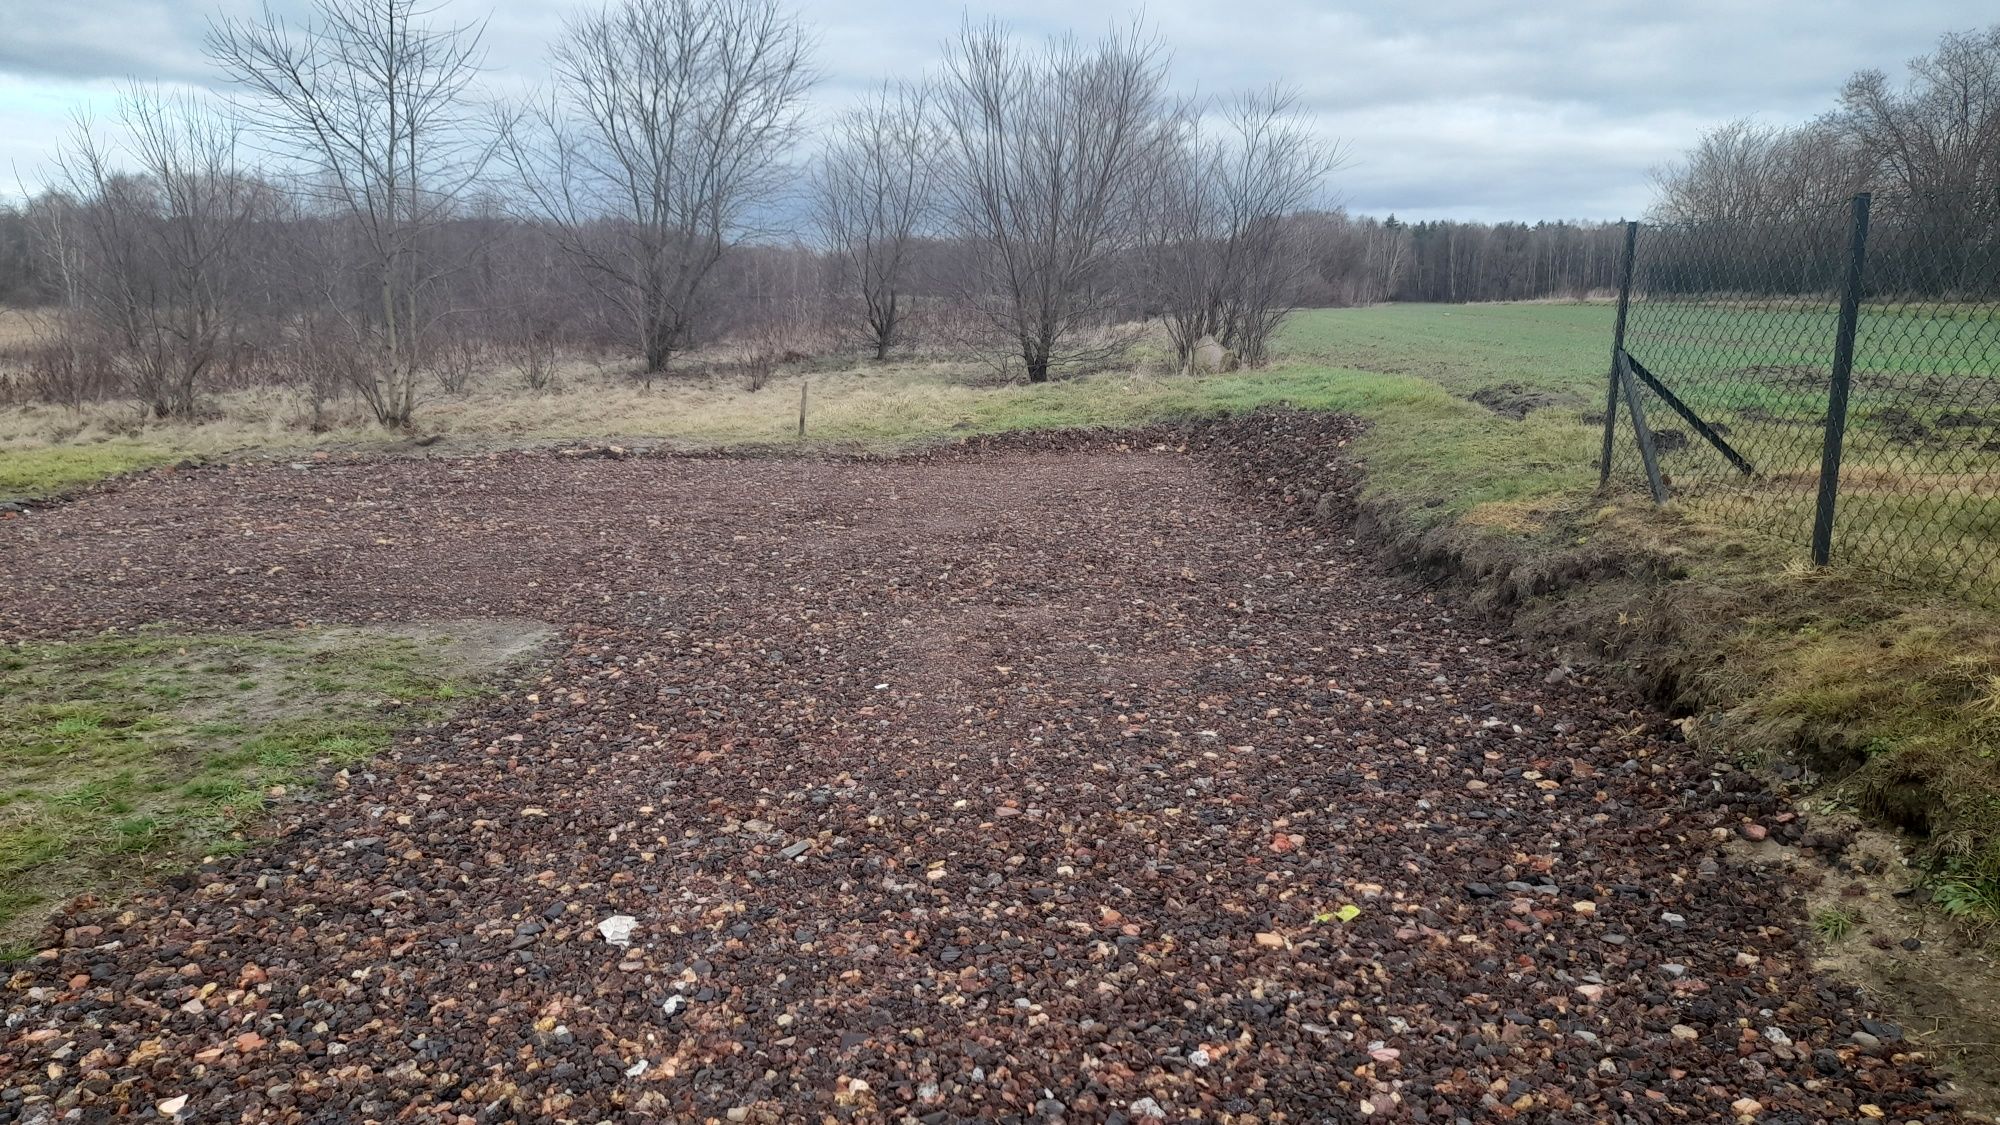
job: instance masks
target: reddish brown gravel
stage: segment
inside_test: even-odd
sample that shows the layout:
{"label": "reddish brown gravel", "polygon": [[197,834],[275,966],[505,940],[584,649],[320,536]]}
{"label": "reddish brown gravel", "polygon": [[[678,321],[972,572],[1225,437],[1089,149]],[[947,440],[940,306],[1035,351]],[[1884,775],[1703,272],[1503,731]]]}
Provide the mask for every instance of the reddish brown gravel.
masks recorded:
{"label": "reddish brown gravel", "polygon": [[[1812,974],[1788,888],[1735,867],[1717,837],[1780,811],[1752,779],[1692,753],[1636,701],[1501,638],[1404,580],[1380,575],[1347,539],[1338,462],[1346,422],[1280,416],[1139,440],[1034,438],[897,461],[568,457],[551,453],[164,472],[0,524],[0,637],[48,636],[165,621],[212,628],[492,615],[542,618],[565,637],[540,670],[280,815],[271,840],[108,910],[73,910],[10,980],[0,1044],[0,1121],[104,1120],[121,1114],[207,1121],[1155,1121],[1704,1121],[1953,1120],[1935,1073],[1851,991]],[[598,923],[631,917],[630,946],[608,944]]]}

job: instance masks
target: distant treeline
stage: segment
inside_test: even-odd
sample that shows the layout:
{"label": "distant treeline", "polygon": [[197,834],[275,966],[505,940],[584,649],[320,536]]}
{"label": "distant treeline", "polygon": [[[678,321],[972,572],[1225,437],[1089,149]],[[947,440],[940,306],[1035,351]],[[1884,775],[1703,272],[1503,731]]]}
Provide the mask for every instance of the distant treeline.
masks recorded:
{"label": "distant treeline", "polygon": [[[1295,280],[1297,305],[1316,307],[1362,305],[1387,301],[1466,302],[1582,297],[1616,288],[1621,232],[1617,223],[1564,221],[1487,223],[1446,220],[1412,222],[1329,211],[1304,213],[1287,218],[1292,237],[1311,248],[1313,268]],[[31,307],[57,303],[60,295],[46,258],[35,253],[29,212],[0,202],[0,305]],[[770,238],[753,249],[765,268],[743,273],[744,292],[717,292],[719,303],[769,302],[768,272],[781,259],[786,274],[803,273],[817,280],[827,255],[800,240]],[[485,219],[487,236],[481,243],[489,269],[502,269],[518,256],[534,269],[561,268],[524,249],[537,233],[521,231],[522,254],[510,252],[505,238],[492,240],[492,229],[512,221],[498,210]],[[951,247],[934,241],[916,254],[937,263],[951,258]],[[752,244],[742,244],[737,253],[750,253]]]}
{"label": "distant treeline", "polygon": [[44,304],[49,298],[46,283],[37,265],[32,247],[28,222],[20,210],[0,202],[0,307]]}
{"label": "distant treeline", "polygon": [[1316,239],[1319,249],[1318,278],[1327,288],[1310,296],[1314,304],[1339,305],[1397,301],[1449,303],[1584,297],[1616,288],[1623,230],[1616,222],[1512,222],[1490,223],[1451,221],[1400,222],[1395,216],[1354,218],[1335,213],[1312,218],[1325,226]]}

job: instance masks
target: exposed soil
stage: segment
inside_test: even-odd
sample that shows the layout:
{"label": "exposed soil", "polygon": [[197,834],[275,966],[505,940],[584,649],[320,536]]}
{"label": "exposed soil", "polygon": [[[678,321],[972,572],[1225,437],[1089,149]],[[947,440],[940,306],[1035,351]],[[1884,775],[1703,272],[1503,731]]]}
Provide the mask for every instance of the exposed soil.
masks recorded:
{"label": "exposed soil", "polygon": [[1902,841],[1890,833],[1856,824],[1841,826],[1839,817],[1819,817],[1809,838],[1851,840],[1835,854],[1783,845],[1775,835],[1755,844],[1738,839],[1735,846],[1747,859],[1807,886],[1807,916],[1819,921],[1816,966],[1875,995],[1896,998],[1899,1016],[1934,1054],[1950,1059],[1971,1102],[1988,1109],[2000,1105],[2000,1045],[1994,1033],[2000,1026],[2000,993],[1990,982],[2000,981],[2000,965],[1993,947],[1953,926],[1938,910],[1923,908],[1929,892],[1907,862]]}
{"label": "exposed soil", "polygon": [[[1495,636],[1301,517],[1345,519],[1337,419],[1216,428],[1154,449],[1074,436],[991,441],[893,462],[529,455],[162,473],[0,526],[0,636],[49,635],[162,620],[215,628],[507,616],[554,622],[563,633],[546,673],[407,741],[263,847],[101,912],[78,911],[11,980],[0,1058],[0,1121],[154,1112],[201,1120],[690,1120],[1457,1121],[1955,1120],[1939,1078],[1908,1038],[1856,1039],[1873,1016],[1854,991],[1816,973],[1796,886],[1729,853],[1720,840],[1782,808],[1753,778],[1703,759],[1635,699]],[[1248,443],[1293,440],[1333,478],[1326,493],[1289,490],[1232,453]],[[624,917],[630,945],[611,944],[599,924]]]}
{"label": "exposed soil", "polygon": [[1662,453],[1676,452],[1688,448],[1691,443],[1687,432],[1672,428],[1656,428],[1653,433],[1656,450]]}
{"label": "exposed soil", "polygon": [[1532,410],[1550,407],[1561,401],[1560,397],[1552,393],[1528,387],[1518,383],[1504,383],[1478,389],[1469,396],[1470,400],[1497,414],[1516,420],[1524,419]]}
{"label": "exposed soil", "polygon": [[1884,432],[1889,440],[1901,445],[1920,446],[1929,443],[1934,436],[1931,428],[1910,411],[1899,407],[1890,407],[1874,410],[1869,420]]}

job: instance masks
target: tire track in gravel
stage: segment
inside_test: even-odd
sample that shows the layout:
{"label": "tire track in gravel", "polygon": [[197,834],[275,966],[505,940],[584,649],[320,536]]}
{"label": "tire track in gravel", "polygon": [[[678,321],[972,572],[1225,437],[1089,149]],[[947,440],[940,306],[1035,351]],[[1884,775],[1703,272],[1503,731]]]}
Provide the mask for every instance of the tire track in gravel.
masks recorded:
{"label": "tire track in gravel", "polygon": [[[1777,805],[1743,776],[1697,758],[1633,700],[1580,677],[1546,683],[1547,664],[1229,484],[1198,456],[1042,438],[1043,445],[886,462],[700,459],[577,460],[539,454],[161,474],[0,528],[0,636],[44,636],[169,620],[205,628],[506,615],[550,621],[566,639],[544,673],[407,740],[315,805],[283,809],[276,839],[105,912],[78,911],[10,981],[0,1057],[0,1122],[177,1112],[189,1120],[713,1120],[1430,1121],[1953,1120],[1933,1074],[1898,1041],[1859,1046],[1859,998],[1811,973],[1788,887],[1744,878],[1714,836]],[[629,947],[607,944],[596,925],[614,914],[637,920]],[[1327,450],[1350,429],[1317,420]]]}

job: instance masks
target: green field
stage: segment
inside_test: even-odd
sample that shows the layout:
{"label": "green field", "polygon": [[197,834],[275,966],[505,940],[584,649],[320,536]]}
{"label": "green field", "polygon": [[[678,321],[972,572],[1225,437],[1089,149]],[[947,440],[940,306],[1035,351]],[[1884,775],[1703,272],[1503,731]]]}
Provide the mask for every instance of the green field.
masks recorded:
{"label": "green field", "polygon": [[[1437,428],[1396,408],[1381,412],[1380,420],[1401,434],[1409,424],[1430,457],[1452,461],[1408,498],[1463,509],[1510,496],[1568,502],[1592,485],[1600,431],[1585,416],[1601,417],[1615,313],[1609,304],[1396,306],[1302,313],[1286,331],[1287,353],[1307,398],[1341,397],[1321,379],[1348,384],[1385,375],[1422,380],[1459,397],[1532,410],[1523,423],[1488,413],[1479,423],[1507,436],[1472,437],[1461,423]],[[1985,601],[2000,593],[2000,310],[1950,307],[1933,313],[1869,308],[1860,322],[1834,548],[1837,559],[1876,568],[1913,585],[1943,584]],[[1836,318],[1831,308],[1681,302],[1636,303],[1628,332],[1628,349],[1755,467],[1747,478],[1650,391],[1641,398],[1651,426],[1663,436],[1662,464],[1678,506],[1695,517],[1757,529],[1802,558],[1815,503]],[[1643,467],[1621,408],[1614,465],[1615,483],[1629,496],[1643,487]],[[1376,482],[1391,494],[1407,491],[1399,481]]]}
{"label": "green field", "polygon": [[1299,314],[1285,327],[1283,355],[1288,359],[1317,361],[1357,370],[1419,377],[1465,397],[1485,387],[1510,384],[1561,395],[1580,407],[1601,402],[1615,318],[1614,307],[1606,303],[1520,303],[1472,305],[1385,305],[1359,309],[1313,310]]}
{"label": "green field", "polygon": [[[1989,600],[2000,595],[2000,314],[1990,307],[1864,307],[1858,323],[1834,550],[1837,557],[1893,573],[1912,583],[1943,584]],[[1837,319],[1832,307],[1806,304],[1659,300],[1634,304],[1626,347],[1750,463],[1755,472],[1745,475],[1654,396],[1645,396],[1651,422],[1671,441],[1661,460],[1684,504],[1717,518],[1755,526],[1796,546],[1809,540],[1821,458]],[[1634,448],[1625,441],[1618,466],[1628,478],[1641,472]]]}

